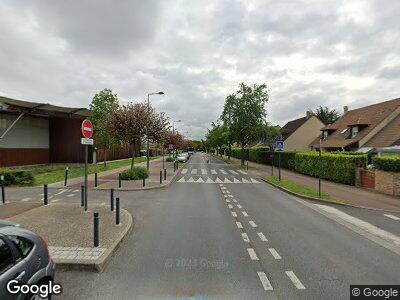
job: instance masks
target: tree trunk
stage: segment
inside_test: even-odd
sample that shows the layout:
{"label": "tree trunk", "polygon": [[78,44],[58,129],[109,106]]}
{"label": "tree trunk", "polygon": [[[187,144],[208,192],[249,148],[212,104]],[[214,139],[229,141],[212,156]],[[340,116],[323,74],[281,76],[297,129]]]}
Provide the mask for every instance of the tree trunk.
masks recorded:
{"label": "tree trunk", "polygon": [[135,149],[135,142],[133,142],[132,145],[132,155],[131,166],[131,170],[133,170],[134,166]]}
{"label": "tree trunk", "polygon": [[230,161],[231,151],[231,145],[229,142],[228,147],[228,161]]}
{"label": "tree trunk", "polygon": [[244,149],[245,151],[244,147],[245,145],[243,141],[241,143],[241,165],[244,166],[244,157],[245,153]]}

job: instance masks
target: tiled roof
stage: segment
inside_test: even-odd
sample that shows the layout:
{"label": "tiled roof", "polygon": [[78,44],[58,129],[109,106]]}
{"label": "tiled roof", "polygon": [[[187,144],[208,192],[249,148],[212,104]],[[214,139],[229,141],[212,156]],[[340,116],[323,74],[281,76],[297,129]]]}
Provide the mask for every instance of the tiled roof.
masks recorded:
{"label": "tiled roof", "polygon": [[387,147],[395,145],[398,140],[400,140],[400,115],[399,115],[380,131],[367,142],[363,147]]}
{"label": "tiled roof", "polygon": [[301,117],[303,118],[296,119],[288,122],[281,128],[281,132],[285,140],[288,137],[302,125],[309,119],[306,117]]}
{"label": "tiled roof", "polygon": [[[322,130],[331,129],[335,129],[322,143],[322,148],[336,148],[345,147],[358,142],[363,138],[400,106],[400,98],[395,99],[375,104],[357,109],[351,110],[341,117],[334,123],[329,126],[324,127]],[[393,142],[400,138],[400,131],[398,131],[397,137],[388,137],[389,132],[393,135],[395,135],[393,130],[383,128],[377,135],[384,135],[379,138],[381,142],[393,139]],[[365,125],[369,125],[363,129],[353,138],[347,138],[350,131],[350,125],[358,125],[356,124]],[[314,147],[319,147],[319,141],[317,140],[310,144]],[[375,136],[371,139],[378,142],[378,137]],[[369,145],[368,141],[365,146]],[[346,132],[345,129],[349,129]]]}

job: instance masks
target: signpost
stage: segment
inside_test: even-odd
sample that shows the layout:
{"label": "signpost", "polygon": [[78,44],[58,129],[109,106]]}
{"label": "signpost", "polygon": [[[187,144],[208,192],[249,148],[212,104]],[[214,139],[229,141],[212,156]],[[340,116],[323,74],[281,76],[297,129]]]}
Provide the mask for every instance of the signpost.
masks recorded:
{"label": "signpost", "polygon": [[81,129],[81,130],[83,137],[82,139],[81,137],[81,144],[86,146],[85,147],[85,166],[84,187],[84,210],[87,211],[88,202],[87,199],[88,174],[88,147],[89,145],[93,145],[93,139],[91,139],[93,135],[93,125],[91,121],[86,119],[82,122]]}
{"label": "signpost", "polygon": [[284,141],[282,140],[277,140],[275,143],[274,147],[275,151],[278,151],[278,165],[279,171],[278,176],[280,182],[281,180],[281,154],[280,152],[284,151]]}

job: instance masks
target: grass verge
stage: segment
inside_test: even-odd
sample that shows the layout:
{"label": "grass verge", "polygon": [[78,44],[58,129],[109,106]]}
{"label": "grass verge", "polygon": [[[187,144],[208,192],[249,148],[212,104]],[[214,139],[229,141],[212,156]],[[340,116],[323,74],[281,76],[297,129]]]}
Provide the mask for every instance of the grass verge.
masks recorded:
{"label": "grass verge", "polygon": [[[284,179],[279,180],[276,176],[270,176],[265,178],[265,180],[279,186],[284,188],[290,191],[298,194],[304,196],[316,198],[319,198],[319,194],[318,191],[303,185]],[[321,199],[328,200],[333,200],[331,196],[329,194],[322,192],[321,197]]]}
{"label": "grass verge", "polygon": [[[65,173],[65,169],[69,164],[56,164],[52,165],[48,165],[27,167],[13,168],[11,169],[15,170],[19,169],[31,172],[34,178],[33,186],[55,183],[64,180]],[[98,163],[97,165],[89,164],[88,174],[98,173],[123,167],[130,166],[131,159],[123,159],[125,160],[112,161],[108,162],[106,166],[102,163]],[[84,165],[69,165],[68,179],[84,176]],[[146,161],[146,157],[135,157],[135,164]],[[151,161],[157,157],[150,157]]]}

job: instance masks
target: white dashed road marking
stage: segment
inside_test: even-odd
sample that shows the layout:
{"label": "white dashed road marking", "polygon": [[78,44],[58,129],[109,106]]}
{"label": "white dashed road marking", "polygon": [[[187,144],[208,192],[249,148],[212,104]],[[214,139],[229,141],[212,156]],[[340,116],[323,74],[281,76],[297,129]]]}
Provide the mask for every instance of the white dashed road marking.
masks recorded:
{"label": "white dashed road marking", "polygon": [[245,233],[243,233],[241,234],[244,241],[245,242],[250,242],[248,235]]}
{"label": "white dashed road marking", "polygon": [[242,206],[238,204],[237,206],[240,210],[242,207]]}
{"label": "white dashed road marking", "polygon": [[400,218],[396,216],[389,214],[385,214],[383,215],[389,218],[397,221],[400,220]]}
{"label": "white dashed road marking", "polygon": [[233,170],[229,170],[231,174],[235,175],[239,175],[238,174],[237,172]]}
{"label": "white dashed road marking", "polygon": [[74,194],[68,194],[67,197],[74,197],[76,195]]}
{"label": "white dashed road marking", "polygon": [[31,200],[31,198],[27,197],[29,198],[25,198],[20,201],[25,202]]}
{"label": "white dashed road marking", "polygon": [[233,207],[233,206],[229,204],[228,207],[228,208],[232,209]]}
{"label": "white dashed road marking", "polygon": [[268,249],[271,254],[276,260],[280,260],[281,258],[281,257],[278,253],[274,248],[268,248]]}
{"label": "white dashed road marking", "polygon": [[238,172],[243,173],[241,174],[247,175],[247,173],[246,172],[242,170],[238,170]]}
{"label": "white dashed road marking", "polygon": [[52,202],[59,202],[61,200],[59,199],[56,199],[52,200]]}
{"label": "white dashed road marking", "polygon": [[243,211],[242,213],[244,217],[248,217],[248,215],[246,211]]}
{"label": "white dashed road marking", "polygon": [[201,169],[202,176],[203,175],[207,175],[207,170],[205,169]]}
{"label": "white dashed road marking", "polygon": [[225,175],[227,175],[227,172],[226,171],[221,169],[220,172]]}
{"label": "white dashed road marking", "polygon": [[290,279],[297,289],[301,289],[302,290],[306,289],[305,287],[300,281],[294,273],[293,271],[287,271],[285,272],[286,274]]}
{"label": "white dashed road marking", "polygon": [[236,222],[237,227],[241,229],[243,228],[242,224],[240,223],[242,222]]}
{"label": "white dashed road marking", "polygon": [[197,174],[197,169],[192,169],[191,172],[191,174]]}
{"label": "white dashed road marking", "polygon": [[257,272],[258,275],[263,286],[264,290],[273,290],[273,288],[265,273],[263,272]]}
{"label": "white dashed road marking", "polygon": [[237,217],[237,213],[236,212],[232,212],[232,216],[236,218]]}
{"label": "white dashed road marking", "polygon": [[254,221],[249,221],[249,223],[253,228],[257,227],[257,226]]}
{"label": "white dashed road marking", "polygon": [[261,241],[263,241],[267,242],[268,240],[262,232],[260,232],[256,234],[260,237]]}
{"label": "white dashed road marking", "polygon": [[258,258],[256,253],[255,252],[253,248],[247,248],[247,250],[251,259],[254,260],[259,260],[259,258]]}
{"label": "white dashed road marking", "polygon": [[211,171],[211,174],[216,175],[217,173],[213,168]]}
{"label": "white dashed road marking", "polygon": [[182,169],[181,174],[186,174],[188,170],[186,169]]}
{"label": "white dashed road marking", "polygon": [[230,203],[230,200],[228,199],[225,200],[227,201],[225,202]]}

